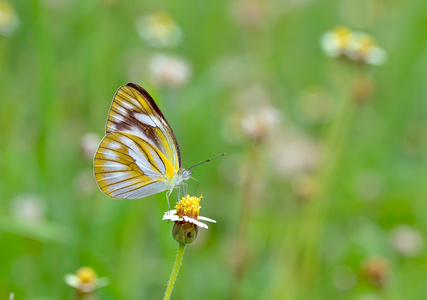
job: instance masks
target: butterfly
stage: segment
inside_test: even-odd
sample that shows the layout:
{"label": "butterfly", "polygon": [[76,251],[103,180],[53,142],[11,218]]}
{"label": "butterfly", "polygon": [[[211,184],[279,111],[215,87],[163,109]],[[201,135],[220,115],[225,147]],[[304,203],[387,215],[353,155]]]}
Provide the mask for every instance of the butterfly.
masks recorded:
{"label": "butterfly", "polygon": [[171,194],[172,190],[191,177],[191,171],[181,167],[181,157],[179,145],[171,128],[163,114],[153,99],[147,91],[135,83],[128,83],[119,88],[115,95],[110,109],[106,126],[106,134],[99,146],[94,158],[94,173],[99,187],[108,196],[119,199],[134,199],[141,198],[164,191],[168,191],[167,198]]}

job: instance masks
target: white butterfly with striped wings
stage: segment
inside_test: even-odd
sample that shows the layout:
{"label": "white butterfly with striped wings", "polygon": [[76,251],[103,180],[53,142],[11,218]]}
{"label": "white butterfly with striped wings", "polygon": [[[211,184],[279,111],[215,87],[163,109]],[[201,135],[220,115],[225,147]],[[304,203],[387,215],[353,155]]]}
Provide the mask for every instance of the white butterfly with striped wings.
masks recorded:
{"label": "white butterfly with striped wings", "polygon": [[191,170],[181,168],[181,158],[178,143],[170,126],[162,113],[152,98],[146,90],[134,83],[128,83],[117,90],[110,109],[106,129],[106,135],[101,142],[95,155],[94,162],[94,171],[97,182],[101,190],[107,195],[113,198],[124,199],[135,199],[144,197],[167,190],[168,197],[173,189],[191,177]]}

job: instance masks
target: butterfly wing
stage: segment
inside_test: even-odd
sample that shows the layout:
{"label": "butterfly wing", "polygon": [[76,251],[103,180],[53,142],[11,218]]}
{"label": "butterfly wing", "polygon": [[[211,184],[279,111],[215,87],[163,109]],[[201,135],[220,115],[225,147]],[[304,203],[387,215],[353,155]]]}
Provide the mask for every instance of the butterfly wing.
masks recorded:
{"label": "butterfly wing", "polygon": [[111,107],[109,113],[106,129],[106,133],[117,132],[123,132],[130,133],[137,136],[146,141],[161,151],[166,158],[171,162],[175,171],[178,171],[181,165],[181,159],[179,147],[173,131],[157,105],[147,91],[138,85],[129,82],[128,84],[119,88],[116,93]]}
{"label": "butterfly wing", "polygon": [[174,174],[174,169],[171,163],[161,151],[147,141],[135,135],[124,132],[111,132],[104,137],[99,146],[94,159],[94,169],[96,179],[101,190],[107,195],[114,198],[137,199],[166,190],[170,190],[170,186],[164,181],[164,178],[171,178]]}

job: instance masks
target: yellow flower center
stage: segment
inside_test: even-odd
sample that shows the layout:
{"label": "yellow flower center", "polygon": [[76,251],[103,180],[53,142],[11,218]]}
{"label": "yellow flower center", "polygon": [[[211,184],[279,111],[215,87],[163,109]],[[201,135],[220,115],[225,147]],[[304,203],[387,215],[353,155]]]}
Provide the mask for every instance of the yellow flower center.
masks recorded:
{"label": "yellow flower center", "polygon": [[199,212],[201,207],[199,203],[202,197],[201,195],[199,198],[192,196],[187,195],[187,196],[182,198],[176,205],[177,215],[181,218],[184,216],[186,216],[196,220],[198,220]]}
{"label": "yellow flower center", "polygon": [[349,41],[349,39],[352,33],[352,31],[347,28],[343,26],[338,26],[340,27],[336,27],[333,31],[333,33],[337,39],[340,45],[340,47],[343,47],[347,45]]}
{"label": "yellow flower center", "polygon": [[91,283],[95,282],[97,276],[95,272],[92,268],[88,267],[81,267],[76,273],[77,277],[79,278],[82,283]]}

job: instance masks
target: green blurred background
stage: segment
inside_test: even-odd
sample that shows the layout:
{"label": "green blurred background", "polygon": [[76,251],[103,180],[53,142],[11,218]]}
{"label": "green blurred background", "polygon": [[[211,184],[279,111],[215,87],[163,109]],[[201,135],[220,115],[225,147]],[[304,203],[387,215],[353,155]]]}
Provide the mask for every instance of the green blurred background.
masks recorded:
{"label": "green blurred background", "polygon": [[[198,193],[203,195],[201,214],[219,221],[207,230],[201,229],[198,240],[187,247],[172,299],[425,299],[427,295],[427,258],[424,235],[427,231],[426,190],[427,111],[426,107],[427,9],[425,1],[371,0],[320,1],[304,0],[164,1],[76,0],[18,0],[0,3],[0,298],[7,299],[12,291],[17,299],[74,299],[74,289],[65,284],[64,275],[90,265],[100,277],[108,277],[111,284],[96,291],[98,299],[162,299],[178,244],[170,237],[171,223],[160,220],[167,207],[164,192],[139,200],[112,200],[100,192],[93,177],[93,154],[104,133],[109,107],[117,87],[132,81],[146,88],[156,100],[171,125],[180,144],[184,168],[225,152],[227,156],[194,169],[194,175],[200,182]],[[339,25],[370,33],[389,55],[383,66],[365,66],[323,55],[319,37]],[[160,13],[170,32],[154,32],[146,16]],[[197,183],[190,182],[189,190],[193,193]]]}

